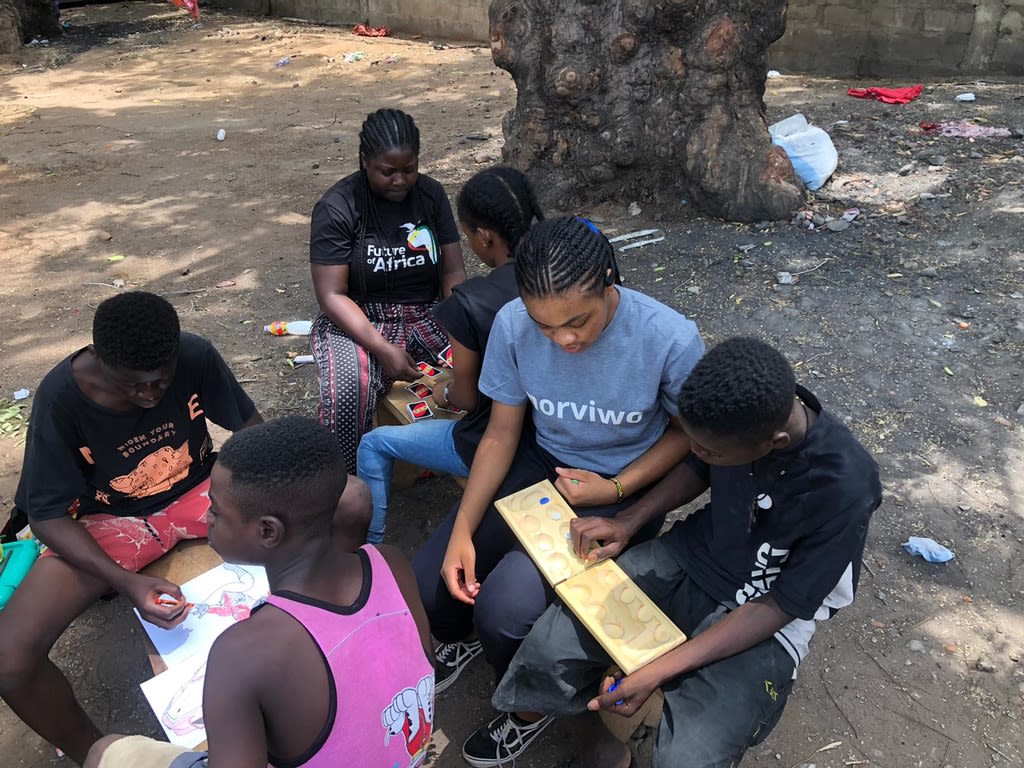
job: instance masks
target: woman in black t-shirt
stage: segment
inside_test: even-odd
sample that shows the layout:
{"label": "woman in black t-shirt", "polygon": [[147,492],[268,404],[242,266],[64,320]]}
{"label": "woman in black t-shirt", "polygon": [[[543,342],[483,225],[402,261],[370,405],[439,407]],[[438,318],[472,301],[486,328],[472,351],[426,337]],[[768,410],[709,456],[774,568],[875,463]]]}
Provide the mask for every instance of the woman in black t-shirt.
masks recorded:
{"label": "woman in black t-shirt", "polygon": [[489,418],[491,401],[478,390],[478,379],[494,316],[505,304],[519,296],[513,261],[513,252],[534,221],[544,217],[531,184],[523,172],[503,165],[480,171],[465,183],[457,198],[458,221],[472,250],[492,271],[484,277],[476,277],[456,286],[451,295],[434,309],[434,315],[445,328],[451,341],[454,377],[447,386],[435,388],[432,394],[435,406],[466,410],[466,415],[458,421],[432,419],[402,426],[381,426],[364,435],[358,450],[357,475],[366,482],[372,495],[373,513],[367,540],[374,544],[383,542],[394,460],[400,459],[428,469],[466,477]]}
{"label": "woman in black t-shirt", "polygon": [[321,311],[311,329],[312,351],[320,372],[320,420],[336,434],[350,473],[355,473],[356,451],[361,435],[369,429],[377,402],[395,380],[411,380],[420,376],[414,364],[421,359],[432,363],[448,343],[446,334],[430,312],[440,299],[450,295],[452,287],[465,279],[465,267],[455,221],[443,187],[431,177],[418,174],[419,132],[411,116],[399,110],[381,109],[367,116],[360,133],[360,169],[329,189],[314,207],[311,224],[310,253],[312,281]]}

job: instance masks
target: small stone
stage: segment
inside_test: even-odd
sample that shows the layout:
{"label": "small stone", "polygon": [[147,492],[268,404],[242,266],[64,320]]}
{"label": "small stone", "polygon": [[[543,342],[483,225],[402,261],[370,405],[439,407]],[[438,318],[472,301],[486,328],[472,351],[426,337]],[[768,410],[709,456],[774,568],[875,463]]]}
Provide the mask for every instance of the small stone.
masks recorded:
{"label": "small stone", "polygon": [[642,210],[636,202],[631,202],[627,210],[629,215],[634,217],[640,215]]}
{"label": "small stone", "polygon": [[927,161],[929,165],[937,167],[944,165],[946,160],[945,156],[941,155],[933,155],[928,158]]}
{"label": "small stone", "polygon": [[936,267],[927,267],[921,270],[920,270],[919,274],[924,277],[934,278],[938,278],[938,273]]}
{"label": "small stone", "polygon": [[1020,299],[1024,299],[1024,294],[1014,291],[1016,292],[1014,292],[1010,294],[1010,298],[1018,300]]}
{"label": "small stone", "polygon": [[1024,128],[1015,128],[1011,130],[1011,137],[1019,139],[1024,139]]}
{"label": "small stone", "polygon": [[976,661],[975,668],[979,671],[990,673],[995,672],[995,665],[988,657],[982,656]]}
{"label": "small stone", "polygon": [[319,162],[316,162],[312,163],[312,169],[314,169],[315,170],[320,168],[320,164]]}
{"label": "small stone", "polygon": [[481,133],[471,133],[466,136],[467,140],[480,141],[487,141],[491,138],[489,134]]}
{"label": "small stone", "polygon": [[701,288],[695,285],[687,287],[687,292],[698,296],[701,292]]}
{"label": "small stone", "polygon": [[590,221],[596,224],[602,224],[606,223],[606,219],[604,217],[594,214],[588,216]]}
{"label": "small stone", "polygon": [[755,230],[759,231],[763,231],[768,229],[771,225],[770,221],[765,220],[765,221],[756,222],[752,225]]}
{"label": "small stone", "polygon": [[789,272],[779,272],[776,276],[778,284],[783,285],[791,285],[795,282],[793,274]]}
{"label": "small stone", "polygon": [[906,164],[900,168],[898,172],[900,176],[907,176],[913,171],[915,167],[915,163],[911,162]]}
{"label": "small stone", "polygon": [[477,164],[484,164],[492,162],[494,159],[494,155],[490,153],[486,152],[481,152],[474,155],[474,162]]}
{"label": "small stone", "polygon": [[1016,155],[1010,158],[1009,162],[1019,164],[1024,164],[1024,156]]}
{"label": "small stone", "polygon": [[1017,408],[1016,413],[1019,415],[1024,416],[1024,403],[1023,403]]}
{"label": "small stone", "polygon": [[840,219],[827,222],[825,226],[829,230],[833,232],[840,232],[848,229],[852,224],[848,221]]}
{"label": "small stone", "polygon": [[742,244],[736,246],[737,251],[744,254],[756,248],[756,244]]}
{"label": "small stone", "polygon": [[971,159],[979,160],[984,159],[985,155],[983,153],[976,151],[971,151],[967,156]]}
{"label": "small stone", "polygon": [[100,231],[97,236],[99,240],[104,241],[110,241],[112,238],[112,234],[107,231]]}
{"label": "small stone", "polygon": [[907,647],[908,650],[915,653],[926,653],[926,647],[922,641],[914,639],[908,642]]}
{"label": "small stone", "polygon": [[811,219],[813,224],[818,227],[825,225],[826,223],[825,217],[819,214],[814,214]]}

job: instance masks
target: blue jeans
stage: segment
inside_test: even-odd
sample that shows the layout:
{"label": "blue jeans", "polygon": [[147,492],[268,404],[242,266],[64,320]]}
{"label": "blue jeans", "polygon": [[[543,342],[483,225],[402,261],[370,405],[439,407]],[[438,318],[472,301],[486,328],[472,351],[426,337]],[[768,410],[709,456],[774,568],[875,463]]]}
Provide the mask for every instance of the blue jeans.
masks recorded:
{"label": "blue jeans", "polygon": [[452,420],[433,419],[400,426],[381,426],[363,435],[357,451],[357,474],[369,487],[372,499],[373,512],[367,538],[368,543],[382,543],[384,536],[394,460],[403,460],[430,470],[464,477],[468,476],[469,470],[455,449],[452,435],[456,422]]}

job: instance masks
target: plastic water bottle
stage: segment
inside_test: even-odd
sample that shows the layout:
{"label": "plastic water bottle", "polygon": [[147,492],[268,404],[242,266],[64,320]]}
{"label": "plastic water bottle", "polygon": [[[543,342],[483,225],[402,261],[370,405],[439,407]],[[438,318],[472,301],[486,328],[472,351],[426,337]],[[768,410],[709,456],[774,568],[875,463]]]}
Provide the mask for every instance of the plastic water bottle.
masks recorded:
{"label": "plastic water bottle", "polygon": [[217,141],[224,141],[226,138],[226,130],[222,128],[217,131],[216,138]]}
{"label": "plastic water bottle", "polygon": [[264,326],[264,332],[275,336],[294,335],[309,335],[311,329],[312,321],[305,320],[289,321],[280,321],[280,320]]}

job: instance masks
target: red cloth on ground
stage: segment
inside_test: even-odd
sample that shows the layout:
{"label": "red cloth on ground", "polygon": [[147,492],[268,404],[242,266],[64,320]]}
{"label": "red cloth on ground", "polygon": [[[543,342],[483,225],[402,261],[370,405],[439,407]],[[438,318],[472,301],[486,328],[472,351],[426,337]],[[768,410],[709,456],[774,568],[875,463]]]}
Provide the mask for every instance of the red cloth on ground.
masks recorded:
{"label": "red cloth on ground", "polygon": [[173,4],[186,10],[193,17],[194,21],[199,19],[199,13],[198,0],[168,0]]}
{"label": "red cloth on ground", "polygon": [[891,104],[905,104],[919,97],[925,88],[922,84],[909,87],[901,88],[882,88],[878,87],[858,88],[848,88],[848,95],[858,98],[870,98]]}
{"label": "red cloth on ground", "polygon": [[373,27],[360,23],[354,26],[353,33],[357,35],[371,37],[382,37],[390,35],[390,29],[385,26]]}

